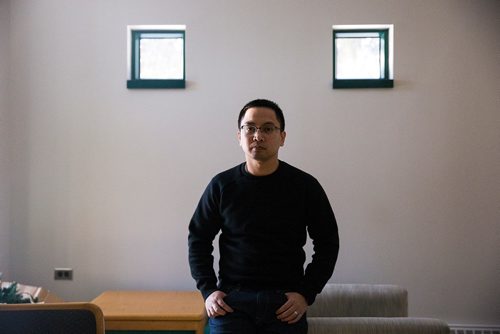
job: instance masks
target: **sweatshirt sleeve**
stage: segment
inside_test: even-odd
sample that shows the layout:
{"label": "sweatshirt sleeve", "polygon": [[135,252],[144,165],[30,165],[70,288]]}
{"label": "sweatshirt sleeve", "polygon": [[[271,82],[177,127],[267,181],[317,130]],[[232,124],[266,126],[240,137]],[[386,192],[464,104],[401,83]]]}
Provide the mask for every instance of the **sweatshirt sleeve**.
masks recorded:
{"label": "sweatshirt sleeve", "polygon": [[205,299],[213,292],[217,289],[217,278],[215,273],[213,264],[214,258],[212,254],[214,249],[213,245],[213,241],[220,229],[220,222],[221,220],[219,212],[219,192],[216,183],[212,180],[204,192],[198,204],[190,222],[189,227],[188,245],[189,249],[189,263],[192,277],[195,279],[197,287]]}
{"label": "sweatshirt sleeve", "polygon": [[323,288],[333,274],[338,255],[339,247],[339,239],[337,222],[332,208],[325,192],[317,180],[314,179],[308,197],[308,214],[309,218],[308,227],[308,232],[313,244],[313,250],[312,261],[307,265],[304,278],[301,284],[298,292],[302,294],[306,299],[309,305],[313,303],[317,294],[321,292]]}

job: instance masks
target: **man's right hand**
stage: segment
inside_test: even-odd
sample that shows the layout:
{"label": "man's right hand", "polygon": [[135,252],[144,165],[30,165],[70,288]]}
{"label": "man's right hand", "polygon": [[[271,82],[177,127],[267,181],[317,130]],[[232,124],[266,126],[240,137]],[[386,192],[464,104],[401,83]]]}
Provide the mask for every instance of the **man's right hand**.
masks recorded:
{"label": "man's right hand", "polygon": [[209,296],[205,301],[205,306],[207,313],[208,317],[213,318],[219,316],[223,316],[234,311],[232,308],[224,302],[225,293],[221,291],[216,291],[209,295]]}

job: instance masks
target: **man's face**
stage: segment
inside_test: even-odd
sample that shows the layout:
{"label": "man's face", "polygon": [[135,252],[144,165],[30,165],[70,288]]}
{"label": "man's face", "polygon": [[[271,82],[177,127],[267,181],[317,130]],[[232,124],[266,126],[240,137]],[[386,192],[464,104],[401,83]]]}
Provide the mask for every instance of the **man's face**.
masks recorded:
{"label": "man's face", "polygon": [[240,127],[245,125],[254,126],[258,128],[267,127],[271,126],[276,128],[275,130],[269,133],[265,133],[261,129],[252,134],[250,133],[246,133],[245,129],[240,129],[238,132],[238,139],[247,159],[255,160],[260,162],[264,162],[278,158],[279,147],[284,145],[286,134],[285,132],[279,130],[280,124],[276,116],[275,112],[271,109],[263,107],[254,107],[247,110],[240,123]]}

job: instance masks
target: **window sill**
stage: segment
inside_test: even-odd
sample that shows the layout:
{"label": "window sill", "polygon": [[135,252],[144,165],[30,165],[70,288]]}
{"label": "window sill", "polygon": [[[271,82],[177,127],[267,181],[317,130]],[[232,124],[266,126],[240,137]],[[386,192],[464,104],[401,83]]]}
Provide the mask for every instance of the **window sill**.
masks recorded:
{"label": "window sill", "polygon": [[362,88],[394,88],[394,80],[390,79],[333,79],[333,88],[336,89]]}
{"label": "window sill", "polygon": [[185,80],[181,79],[167,79],[163,80],[127,80],[127,88],[130,89],[172,89],[185,88]]}

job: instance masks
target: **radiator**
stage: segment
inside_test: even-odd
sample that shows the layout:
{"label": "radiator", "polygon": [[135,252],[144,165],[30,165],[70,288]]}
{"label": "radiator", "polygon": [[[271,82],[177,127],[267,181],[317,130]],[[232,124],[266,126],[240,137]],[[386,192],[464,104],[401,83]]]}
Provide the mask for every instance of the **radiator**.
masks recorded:
{"label": "radiator", "polygon": [[448,325],[450,326],[451,334],[500,334],[500,326],[483,326],[463,325]]}

